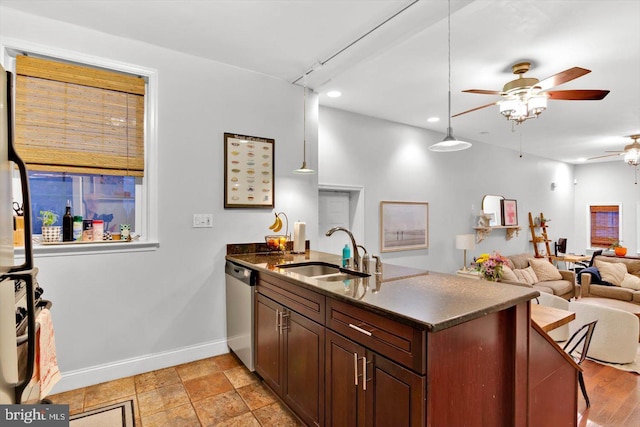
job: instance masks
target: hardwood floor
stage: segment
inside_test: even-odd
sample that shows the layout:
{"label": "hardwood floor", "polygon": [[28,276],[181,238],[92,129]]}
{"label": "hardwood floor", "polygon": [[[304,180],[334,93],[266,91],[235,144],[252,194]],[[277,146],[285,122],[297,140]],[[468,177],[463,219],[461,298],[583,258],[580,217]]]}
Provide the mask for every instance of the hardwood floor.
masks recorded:
{"label": "hardwood floor", "polygon": [[579,391],[578,408],[578,427],[633,427],[640,426],[640,375],[616,369],[612,367],[601,365],[586,359],[582,364],[587,391],[591,404],[589,409]]}
{"label": "hardwood floor", "polygon": [[[54,403],[69,404],[72,414],[119,401],[133,399],[137,426],[149,427],[158,426],[191,426],[195,427],[214,425],[239,426],[300,426],[299,422],[254,375],[250,373],[230,354],[215,357],[72,391],[50,396]],[[586,360],[583,364],[586,387],[592,405],[588,409],[579,391],[577,418],[579,427],[635,427],[640,425],[640,375],[623,371]]]}

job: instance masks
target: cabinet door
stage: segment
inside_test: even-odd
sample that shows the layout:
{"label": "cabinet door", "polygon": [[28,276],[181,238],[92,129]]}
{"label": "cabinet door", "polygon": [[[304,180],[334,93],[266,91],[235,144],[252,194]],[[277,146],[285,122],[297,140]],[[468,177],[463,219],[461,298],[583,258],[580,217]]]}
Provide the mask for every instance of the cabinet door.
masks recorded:
{"label": "cabinet door", "polygon": [[270,299],[257,293],[255,313],[255,345],[256,371],[275,392],[280,395],[282,394],[283,368],[282,353],[283,343],[282,332],[279,326],[280,320],[280,314],[283,310],[282,306]]}
{"label": "cabinet door", "polygon": [[324,357],[325,331],[324,327],[291,310],[286,310],[283,317],[284,343],[285,386],[282,398],[307,425],[324,425]]}
{"label": "cabinet door", "polygon": [[361,361],[365,353],[364,348],[353,342],[327,329],[326,334],[326,353],[325,416],[326,426],[337,427],[343,427],[363,426],[365,406],[364,401],[364,393],[362,389],[362,376],[357,374],[361,372]]}
{"label": "cabinet door", "polygon": [[366,426],[424,426],[426,419],[426,391],[425,376],[420,376],[393,362],[371,351],[367,351]]}

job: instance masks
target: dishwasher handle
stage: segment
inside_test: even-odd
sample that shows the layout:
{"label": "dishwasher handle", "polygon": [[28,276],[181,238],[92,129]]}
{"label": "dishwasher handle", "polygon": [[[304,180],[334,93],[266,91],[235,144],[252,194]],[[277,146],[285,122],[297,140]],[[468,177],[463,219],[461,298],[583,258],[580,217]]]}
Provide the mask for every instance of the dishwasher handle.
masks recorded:
{"label": "dishwasher handle", "polygon": [[254,286],[256,279],[256,272],[250,269],[239,265],[229,261],[226,261],[225,270],[225,274],[239,280],[244,283],[250,286]]}

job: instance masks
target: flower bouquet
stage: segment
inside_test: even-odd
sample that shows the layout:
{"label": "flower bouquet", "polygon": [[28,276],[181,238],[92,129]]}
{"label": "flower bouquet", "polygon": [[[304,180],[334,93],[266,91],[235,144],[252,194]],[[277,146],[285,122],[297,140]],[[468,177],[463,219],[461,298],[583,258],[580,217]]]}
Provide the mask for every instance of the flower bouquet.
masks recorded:
{"label": "flower bouquet", "polygon": [[484,278],[489,281],[496,281],[502,277],[503,271],[503,266],[508,260],[497,252],[495,252],[490,255],[485,253],[474,259],[476,265],[476,269],[481,273]]}

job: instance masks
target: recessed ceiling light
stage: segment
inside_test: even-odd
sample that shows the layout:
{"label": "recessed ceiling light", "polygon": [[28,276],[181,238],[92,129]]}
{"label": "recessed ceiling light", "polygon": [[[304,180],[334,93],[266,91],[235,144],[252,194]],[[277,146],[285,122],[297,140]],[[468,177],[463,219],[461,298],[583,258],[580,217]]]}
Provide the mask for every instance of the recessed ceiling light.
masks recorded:
{"label": "recessed ceiling light", "polygon": [[430,123],[440,122],[440,118],[438,117],[430,117],[426,120]]}
{"label": "recessed ceiling light", "polygon": [[336,90],[332,90],[332,91],[327,92],[327,96],[332,98],[336,98],[341,96],[342,94],[341,92]]}

